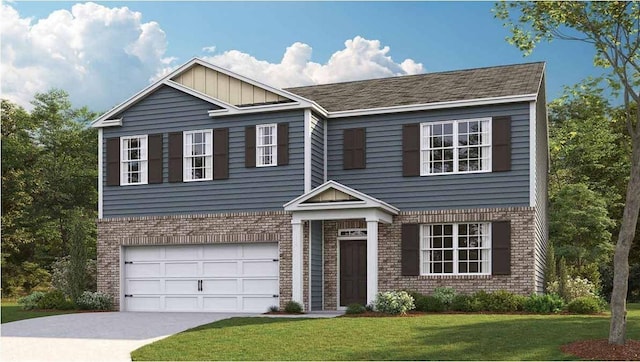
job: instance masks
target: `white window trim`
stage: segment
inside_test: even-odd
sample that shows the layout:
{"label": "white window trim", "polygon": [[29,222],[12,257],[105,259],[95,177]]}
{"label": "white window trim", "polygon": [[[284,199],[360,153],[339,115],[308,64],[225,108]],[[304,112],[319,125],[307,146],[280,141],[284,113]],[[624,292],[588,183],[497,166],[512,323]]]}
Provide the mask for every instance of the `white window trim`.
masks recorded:
{"label": "white window trim", "polygon": [[[277,166],[277,151],[278,147],[277,131],[278,133],[277,123],[272,123],[270,124],[266,124],[256,125],[256,167],[268,167]],[[261,139],[259,129],[261,128],[273,128],[272,135],[273,143],[269,145],[261,145]],[[261,148],[265,148],[268,147],[272,147],[272,164],[263,164],[261,159],[259,149]]]}
{"label": "white window trim", "polygon": [[[491,275],[492,265],[492,233],[491,222],[476,222],[468,221],[470,222],[448,223],[420,224],[419,231],[419,259],[420,275],[435,277],[444,276],[442,277],[451,276],[480,276]],[[458,225],[467,224],[476,224],[474,223],[484,224],[487,231],[487,240],[482,240],[487,242],[487,247],[479,250],[486,249],[488,250],[487,266],[486,267],[487,272],[475,273],[458,273]],[[433,225],[453,225],[453,240],[452,244],[453,258],[453,273],[429,273],[423,270],[424,264],[423,256],[425,249],[423,249],[424,231],[424,227]]]}
{"label": "white window trim", "polygon": [[[484,118],[476,118],[431,122],[426,122],[420,123],[420,176],[437,176],[459,174],[487,173],[492,172],[492,117],[486,117]],[[458,165],[459,159],[458,154],[459,146],[457,145],[458,133],[458,128],[457,126],[459,122],[474,122],[472,121],[488,122],[489,132],[488,130],[489,139],[487,144],[484,144],[480,147],[488,147],[489,151],[489,155],[487,157],[487,170],[458,171]],[[452,172],[430,173],[424,170],[424,161],[423,157],[424,152],[430,149],[424,145],[426,126],[437,125],[443,125],[445,124],[453,124],[453,134],[454,146],[453,150],[454,154],[454,171]]]}
{"label": "white window trim", "polygon": [[[183,131],[183,182],[190,182],[209,181],[213,180],[213,129],[205,129],[203,130],[199,130]],[[211,159],[211,174],[207,177],[199,179],[191,179],[191,175],[188,171],[188,165],[187,161],[194,157],[207,157]],[[205,155],[191,156],[191,150],[187,150],[187,137],[188,137],[196,133],[210,133],[211,137],[211,143],[207,145],[206,144]]]}
{"label": "white window trim", "polygon": [[[125,136],[120,138],[120,185],[123,186],[144,185],[148,184],[148,139],[146,134],[142,135]],[[125,148],[124,146],[125,142],[132,139],[139,139],[141,143],[141,154],[145,156],[137,160],[125,160]],[[140,182],[134,183],[128,182],[127,171],[128,171],[127,164],[133,161],[140,161],[142,169]]]}

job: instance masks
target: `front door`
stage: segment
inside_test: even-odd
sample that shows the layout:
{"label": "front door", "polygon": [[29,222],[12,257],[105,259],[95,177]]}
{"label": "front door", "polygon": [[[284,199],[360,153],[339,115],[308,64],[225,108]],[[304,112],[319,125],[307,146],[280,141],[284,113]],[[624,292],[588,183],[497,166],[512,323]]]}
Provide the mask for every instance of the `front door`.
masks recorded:
{"label": "front door", "polygon": [[358,303],[364,305],[366,304],[367,289],[366,258],[366,240],[342,240],[340,243],[340,306],[348,306],[349,304]]}

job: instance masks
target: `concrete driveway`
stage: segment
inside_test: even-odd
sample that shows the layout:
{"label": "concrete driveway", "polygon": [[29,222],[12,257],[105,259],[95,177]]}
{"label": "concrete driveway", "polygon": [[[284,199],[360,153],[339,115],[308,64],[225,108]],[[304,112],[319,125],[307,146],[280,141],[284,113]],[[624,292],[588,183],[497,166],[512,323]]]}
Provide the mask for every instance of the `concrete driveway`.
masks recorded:
{"label": "concrete driveway", "polygon": [[5,361],[130,361],[130,352],[144,345],[196,326],[236,316],[251,316],[249,314],[205,313],[154,313],[132,312],[105,312],[103,313],[79,313],[31,319],[2,324],[0,334],[0,360]]}

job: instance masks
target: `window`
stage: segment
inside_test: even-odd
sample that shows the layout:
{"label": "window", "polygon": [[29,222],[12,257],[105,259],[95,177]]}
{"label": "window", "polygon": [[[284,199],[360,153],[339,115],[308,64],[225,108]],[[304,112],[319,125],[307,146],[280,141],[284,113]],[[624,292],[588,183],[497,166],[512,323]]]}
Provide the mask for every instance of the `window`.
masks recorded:
{"label": "window", "polygon": [[453,173],[461,173],[484,172],[491,170],[490,160],[491,150],[491,118],[483,118],[421,124],[421,175],[427,175]]}
{"label": "window", "polygon": [[456,274],[460,275],[471,274],[490,274],[490,252],[491,246],[490,223],[462,223],[458,224],[443,224],[421,225],[421,240],[420,255],[421,275],[437,275]]}
{"label": "window", "polygon": [[213,137],[212,130],[201,130],[197,131],[188,131],[184,132],[184,181],[212,180],[213,170],[213,143],[212,139]]}
{"label": "window", "polygon": [[140,135],[138,136],[121,137],[121,185],[147,184],[147,135]]}
{"label": "window", "polygon": [[256,167],[273,166],[277,165],[277,124],[269,124],[267,125],[256,125],[256,146],[257,150],[256,155]]}

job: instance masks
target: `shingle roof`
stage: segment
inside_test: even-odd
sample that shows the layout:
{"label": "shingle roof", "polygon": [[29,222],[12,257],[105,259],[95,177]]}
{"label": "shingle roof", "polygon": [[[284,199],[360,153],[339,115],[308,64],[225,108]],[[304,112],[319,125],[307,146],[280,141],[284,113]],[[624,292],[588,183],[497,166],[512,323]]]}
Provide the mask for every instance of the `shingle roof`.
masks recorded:
{"label": "shingle roof", "polygon": [[325,109],[330,112],[408,105],[499,97],[536,94],[544,71],[544,62],[531,63],[452,71],[366,80],[291,88],[285,90],[316,102]]}

